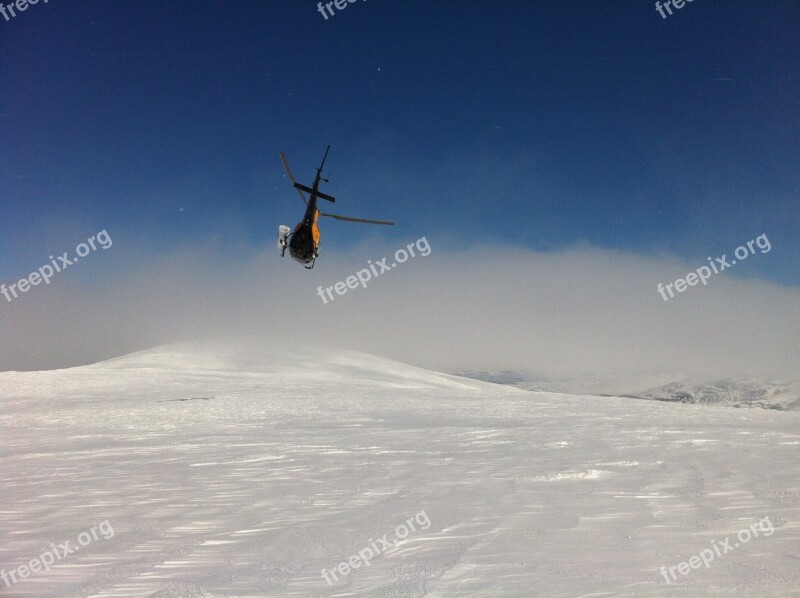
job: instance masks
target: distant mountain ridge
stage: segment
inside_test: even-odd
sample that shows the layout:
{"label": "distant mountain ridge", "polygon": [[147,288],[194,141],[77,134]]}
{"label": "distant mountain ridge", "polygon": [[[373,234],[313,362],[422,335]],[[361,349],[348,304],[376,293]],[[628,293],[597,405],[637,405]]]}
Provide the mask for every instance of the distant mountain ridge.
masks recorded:
{"label": "distant mountain ridge", "polygon": [[557,392],[571,394],[589,394],[603,396],[617,396],[638,399],[739,408],[757,408],[787,411],[800,411],[800,382],[794,382],[747,378],[741,379],[727,378],[709,381],[680,379],[664,383],[670,376],[649,377],[643,376],[631,379],[609,377],[594,377],[579,379],[555,380],[542,380],[524,372],[505,370],[487,370],[477,371],[466,370],[454,372],[457,375],[538,392]]}

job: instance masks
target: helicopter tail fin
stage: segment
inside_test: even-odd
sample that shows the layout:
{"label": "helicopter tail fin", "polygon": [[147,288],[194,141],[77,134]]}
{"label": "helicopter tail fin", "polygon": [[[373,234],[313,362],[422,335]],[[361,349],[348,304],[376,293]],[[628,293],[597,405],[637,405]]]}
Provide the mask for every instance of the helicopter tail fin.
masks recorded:
{"label": "helicopter tail fin", "polygon": [[[313,194],[313,189],[299,183],[294,182],[294,187],[307,193]],[[324,199],[331,202],[335,202],[335,198],[327,194],[317,191],[317,197]]]}

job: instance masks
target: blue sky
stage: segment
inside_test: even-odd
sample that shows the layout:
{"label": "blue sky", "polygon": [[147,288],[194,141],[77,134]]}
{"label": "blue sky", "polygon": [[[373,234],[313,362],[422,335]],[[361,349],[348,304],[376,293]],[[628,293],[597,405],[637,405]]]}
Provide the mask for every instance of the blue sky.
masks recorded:
{"label": "blue sky", "polygon": [[[277,152],[286,151],[298,179],[308,184],[328,142],[331,183],[324,189],[338,198],[336,213],[397,221],[393,229],[325,221],[321,256],[352,250],[366,239],[395,244],[425,235],[450,252],[482,246],[499,260],[518,249],[549,252],[588,247],[647,257],[667,256],[698,266],[764,233],[773,251],[738,267],[730,275],[800,286],[800,9],[796,1],[694,1],[663,20],[651,2],[477,2],[357,1],[325,20],[310,0],[255,2],[157,1],[145,3],[53,0],[36,4],[0,26],[0,279],[12,283],[103,228],[114,238],[114,250],[67,275],[101,289],[107,276],[146,258],[178,255],[182,248],[206,245],[225,264],[274,248],[277,225],[298,221],[303,208],[283,175]],[[280,267],[299,267],[287,259]]]}
{"label": "blue sky", "polygon": [[327,142],[332,144],[330,192],[340,197],[339,212],[398,221],[393,232],[331,222],[324,229],[326,250],[365,236],[448,232],[464,243],[501,240],[543,250],[578,243],[645,252],[667,251],[691,258],[719,254],[765,232],[777,251],[753,274],[798,285],[800,172],[800,11],[796,2],[693,2],[663,20],[649,2],[457,2],[355,2],[325,21],[312,2],[155,2],[144,4],[61,0],[33,6],[8,22],[0,20],[2,100],[0,123],[3,276],[10,279],[39,263],[63,230],[65,249],[99,229],[148,238],[156,250],[209,234],[233,234],[254,246],[272,243],[278,221],[297,221],[301,205],[283,179],[276,153],[286,150],[300,179],[309,180]]}

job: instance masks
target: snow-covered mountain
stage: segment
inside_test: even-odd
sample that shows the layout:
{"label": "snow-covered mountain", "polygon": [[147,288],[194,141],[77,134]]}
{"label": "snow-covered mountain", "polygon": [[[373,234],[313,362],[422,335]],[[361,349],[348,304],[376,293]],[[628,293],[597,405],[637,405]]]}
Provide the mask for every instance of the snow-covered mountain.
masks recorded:
{"label": "snow-covered mountain", "polygon": [[[0,582],[3,596],[360,596],[797,595],[800,579],[797,556],[800,551],[800,415],[794,412],[724,409],[621,398],[534,392],[432,372],[372,356],[318,347],[233,340],[177,344],[88,366],[55,371],[0,373],[0,571],[14,574],[14,583]],[[67,540],[78,549],[34,573],[29,565]],[[713,546],[709,567],[692,565]],[[106,524],[114,536],[97,535]]]}
{"label": "snow-covered mountain", "polygon": [[598,376],[559,380],[545,379],[523,372],[505,370],[457,371],[456,375],[500,384],[504,384],[531,391],[612,396],[714,406],[745,408],[758,408],[795,411],[800,410],[800,382],[778,381],[765,378],[725,379],[705,381],[666,374],[633,376]]}
{"label": "snow-covered mountain", "polygon": [[767,380],[742,380],[725,379],[709,383],[689,382],[677,382],[642,391],[640,398],[686,403],[732,407],[755,407],[779,410],[800,410],[800,383],[778,382]]}

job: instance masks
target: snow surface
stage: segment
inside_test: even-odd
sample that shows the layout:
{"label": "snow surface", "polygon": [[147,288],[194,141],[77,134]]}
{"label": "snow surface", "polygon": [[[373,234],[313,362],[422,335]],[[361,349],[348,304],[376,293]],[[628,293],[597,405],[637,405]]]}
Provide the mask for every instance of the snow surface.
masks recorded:
{"label": "snow surface", "polygon": [[[376,357],[346,351],[230,340],[172,345],[89,366],[56,371],[0,373],[0,530],[0,569],[13,570],[49,549],[108,519],[114,538],[95,540],[52,567],[0,590],[2,596],[385,596],[595,596],[800,595],[800,413],[787,411],[727,409],[620,398],[539,393],[431,372]],[[769,516],[774,534],[755,538],[668,585],[660,571],[721,542]],[[321,576],[386,534],[397,545],[329,586]],[[423,510],[431,524],[397,541],[395,528]]]}

